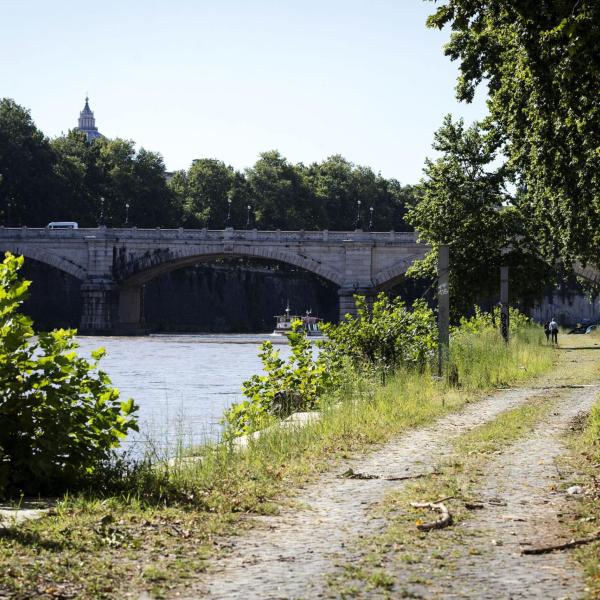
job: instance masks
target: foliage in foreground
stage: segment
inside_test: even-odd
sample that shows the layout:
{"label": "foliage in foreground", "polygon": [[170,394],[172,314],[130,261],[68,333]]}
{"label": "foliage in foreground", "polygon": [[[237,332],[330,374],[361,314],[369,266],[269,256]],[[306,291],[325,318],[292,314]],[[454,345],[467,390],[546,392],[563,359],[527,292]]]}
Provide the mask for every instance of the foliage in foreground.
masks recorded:
{"label": "foliage in foreground", "polygon": [[302,327],[301,321],[292,324],[292,330],[288,335],[291,351],[291,355],[287,361],[280,358],[279,352],[269,340],[261,344],[259,356],[263,365],[264,374],[256,374],[242,384],[242,390],[247,399],[230,407],[225,413],[224,420],[227,424],[226,436],[233,437],[243,435],[267,425],[278,417],[284,417],[297,410],[314,410],[318,405],[319,398],[339,383],[340,371],[331,364],[331,357],[326,353],[320,353],[315,357],[309,341]]}
{"label": "foliage in foreground", "polygon": [[254,376],[243,384],[243,392],[247,399],[234,405],[225,413],[226,437],[230,438],[250,433],[273,423],[277,417],[284,417],[293,412],[313,410],[319,407],[324,399],[339,392],[343,379],[366,370],[377,371],[384,375],[402,367],[417,367],[421,372],[433,355],[436,345],[435,320],[433,312],[420,300],[409,310],[400,298],[390,299],[382,292],[370,307],[364,297],[356,295],[357,317],[348,316],[338,325],[327,324],[323,328],[328,340],[319,342],[317,352],[313,351],[300,322],[293,324],[293,331],[288,335],[291,351],[288,361],[283,361],[270,342],[262,343],[260,356],[266,374]]}
{"label": "foliage in foreground", "polygon": [[421,370],[433,356],[437,345],[437,332],[434,312],[421,300],[416,301],[409,310],[400,297],[390,298],[382,291],[370,307],[363,296],[355,296],[357,312],[356,318],[349,315],[337,326],[329,324],[323,328],[328,339],[323,345],[324,351],[336,355],[349,357],[355,368],[360,368],[366,364],[373,367],[392,371],[401,366],[414,366]]}
{"label": "foliage in foreground", "polygon": [[[498,331],[500,326],[500,315],[501,311],[500,307],[495,307],[490,311],[484,311],[476,306],[473,315],[469,317],[461,316],[459,326],[452,329],[453,334],[470,333],[476,334],[488,331]],[[531,326],[531,319],[517,309],[509,307],[509,325],[512,334],[521,334]]]}
{"label": "foliage in foreground", "polygon": [[25,297],[29,282],[18,279],[18,270],[23,263],[23,257],[15,257],[7,253],[0,267],[0,424],[0,497],[10,494],[56,493],[76,484],[85,477],[92,475],[99,465],[109,458],[113,450],[130,429],[137,429],[135,413],[137,409],[133,401],[119,402],[119,391],[112,387],[108,376],[96,367],[104,354],[103,350],[94,351],[91,361],[77,356],[73,330],[58,330],[41,334],[35,339],[31,319],[19,313],[19,307]]}
{"label": "foliage in foreground", "polygon": [[[473,370],[464,373],[460,390],[415,369],[399,368],[383,386],[377,373],[348,371],[341,380],[337,395],[321,399],[321,419],[303,427],[271,428],[241,451],[231,444],[209,444],[195,450],[193,459],[184,453],[171,462],[143,465],[114,475],[115,488],[93,489],[89,496],[71,495],[59,503],[53,516],[24,524],[0,541],[0,587],[0,592],[36,598],[46,589],[58,589],[84,599],[113,598],[144,590],[157,596],[173,594],[176,586],[189,584],[189,573],[202,571],[207,555],[221,551],[223,535],[238,534],[248,521],[243,514],[271,514],[277,510],[277,503],[299,484],[330,466],[332,459],[364,450],[370,444],[382,443],[406,429],[425,424],[464,405],[492,385],[507,385],[543,372],[552,364],[553,350],[527,341],[519,334],[507,346],[497,337],[477,347],[482,356]],[[477,334],[465,334],[465,344],[481,339]],[[30,542],[42,539],[44,544]]]}
{"label": "foliage in foreground", "polygon": [[[356,296],[357,317],[349,315],[338,325],[326,324],[323,329],[328,338],[318,343],[318,351],[313,351],[300,323],[296,323],[289,337],[291,355],[287,361],[282,360],[270,342],[262,344],[260,356],[266,373],[254,376],[243,384],[244,401],[233,405],[225,414],[226,437],[230,439],[262,429],[293,412],[320,409],[329,402],[339,401],[344,379],[363,376],[379,376],[383,379],[401,370],[422,374],[425,379],[436,353],[437,331],[434,312],[422,301],[418,301],[409,309],[400,298],[391,299],[381,292],[370,307],[364,297]],[[514,367],[506,359],[511,356],[519,357],[517,349],[508,349],[498,333],[499,309],[487,313],[476,309],[474,317],[461,319],[460,326],[452,328],[451,365],[455,385],[469,385],[477,375],[482,379],[471,386],[478,389],[502,383]],[[528,344],[536,345],[542,343],[542,333],[539,327],[532,326],[526,316],[513,308],[510,313],[512,335]]]}

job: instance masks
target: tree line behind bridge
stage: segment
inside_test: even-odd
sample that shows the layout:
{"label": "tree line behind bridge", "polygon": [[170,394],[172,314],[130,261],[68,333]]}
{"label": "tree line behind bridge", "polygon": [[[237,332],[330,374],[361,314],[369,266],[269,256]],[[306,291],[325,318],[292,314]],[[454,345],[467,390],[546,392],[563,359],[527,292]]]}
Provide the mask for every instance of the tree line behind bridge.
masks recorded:
{"label": "tree line behind bridge", "polygon": [[28,110],[8,98],[0,99],[0,224],[15,226],[44,226],[51,221],[77,221],[82,227],[96,227],[100,222],[110,227],[180,227],[221,229],[225,227],[294,230],[347,230],[355,228],[402,231],[411,229],[405,222],[406,207],[416,196],[416,187],[401,185],[396,179],[386,179],[369,168],[355,165],[337,154],[317,164],[292,164],[277,151],[263,152],[252,168],[239,171],[217,159],[204,158],[194,161],[188,170],[167,173],[162,155],[142,148],[138,151],[133,140],[99,138],[88,144],[84,135],[76,130],[50,140],[35,125]]}

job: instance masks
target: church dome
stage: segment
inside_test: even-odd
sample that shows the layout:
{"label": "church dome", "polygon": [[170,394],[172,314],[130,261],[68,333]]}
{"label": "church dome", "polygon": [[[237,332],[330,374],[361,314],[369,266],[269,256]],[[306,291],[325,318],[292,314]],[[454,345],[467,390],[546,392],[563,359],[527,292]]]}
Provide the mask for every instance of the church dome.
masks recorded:
{"label": "church dome", "polygon": [[87,140],[89,142],[101,136],[95,124],[94,114],[89,105],[89,98],[85,97],[85,105],[79,116],[78,125],[77,129],[86,134]]}

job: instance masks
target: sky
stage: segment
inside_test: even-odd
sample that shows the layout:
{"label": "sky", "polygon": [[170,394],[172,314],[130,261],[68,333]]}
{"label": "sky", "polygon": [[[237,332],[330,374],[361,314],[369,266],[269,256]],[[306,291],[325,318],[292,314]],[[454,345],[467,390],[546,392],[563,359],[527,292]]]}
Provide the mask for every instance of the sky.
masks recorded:
{"label": "sky", "polygon": [[75,127],[87,93],[101,134],[135,140],[138,146],[162,153],[168,170],[187,169],[194,158],[219,158],[239,170],[253,165],[261,152],[277,149],[292,162],[312,163],[336,153],[406,185],[420,180],[425,157],[432,156],[432,137],[447,112],[471,122],[485,115],[485,95],[479,92],[473,105],[459,104],[453,96],[458,67],[442,54],[449,33],[425,28],[425,20],[435,4],[421,0],[105,0],[101,2],[60,0],[0,0],[0,97],[9,97],[29,109],[36,124],[50,138]]}

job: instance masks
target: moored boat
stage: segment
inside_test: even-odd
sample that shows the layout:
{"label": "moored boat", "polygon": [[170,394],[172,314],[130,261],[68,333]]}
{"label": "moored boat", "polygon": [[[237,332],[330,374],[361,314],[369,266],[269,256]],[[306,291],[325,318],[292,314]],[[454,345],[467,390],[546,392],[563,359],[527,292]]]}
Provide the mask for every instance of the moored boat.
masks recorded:
{"label": "moored boat", "polygon": [[323,335],[319,328],[320,318],[311,315],[311,311],[307,311],[304,316],[297,315],[293,315],[292,316],[288,302],[284,315],[275,315],[276,326],[273,332],[274,335],[284,335],[292,331],[292,323],[296,321],[301,321],[304,329],[307,335],[313,337]]}

